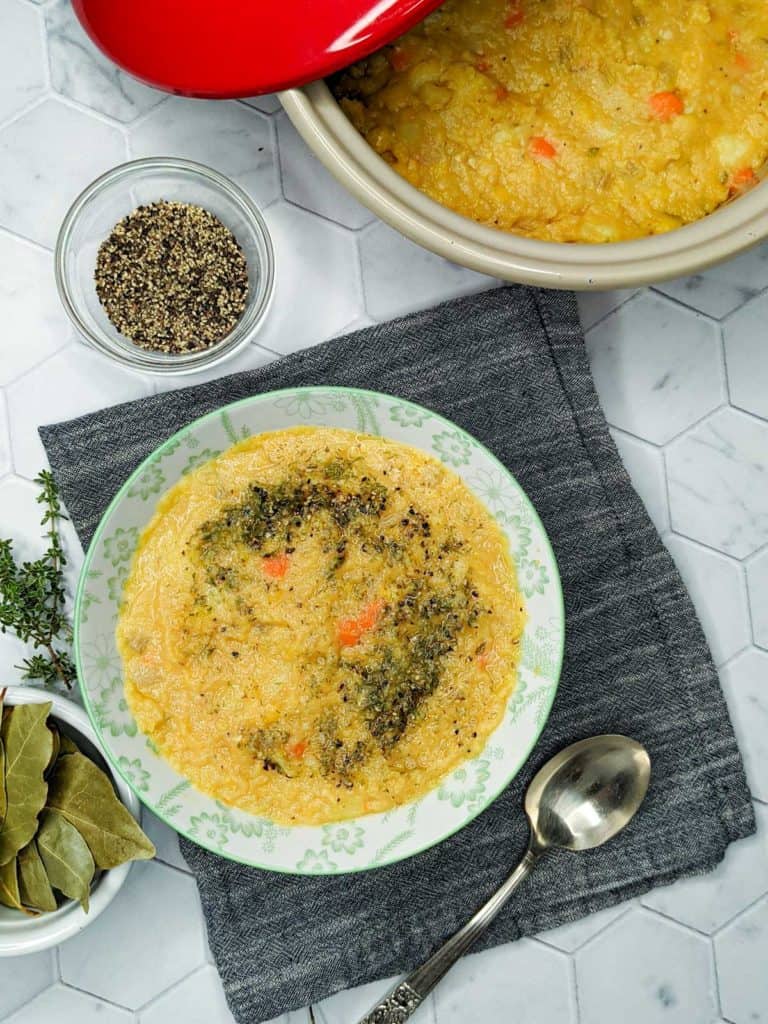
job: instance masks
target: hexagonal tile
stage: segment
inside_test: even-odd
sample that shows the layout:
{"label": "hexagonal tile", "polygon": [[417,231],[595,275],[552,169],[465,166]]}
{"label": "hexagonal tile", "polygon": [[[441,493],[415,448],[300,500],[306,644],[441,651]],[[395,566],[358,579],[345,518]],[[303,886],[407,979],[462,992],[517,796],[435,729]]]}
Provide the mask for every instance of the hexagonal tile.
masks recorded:
{"label": "hexagonal tile", "polygon": [[0,192],[0,224],[49,247],[54,245],[61,221],[72,200],[90,181],[110,167],[125,160],[125,143],[120,131],[87,114],[74,109],[55,99],[47,99],[0,131],[0,164],[3,168],[3,186]]}
{"label": "hexagonal tile", "polygon": [[716,1016],[714,982],[708,941],[690,931],[642,910],[634,909],[575,954],[581,1024],[615,1024],[618,1006],[624,1024],[689,1024],[710,1021]]}
{"label": "hexagonal tile", "polygon": [[[743,307],[728,320],[724,328],[725,355],[731,401],[735,405],[768,419],[768,349],[765,338],[765,325],[768,318],[768,293]],[[768,246],[765,247],[764,280],[768,275]]]}
{"label": "hexagonal tile", "polygon": [[165,94],[149,87],[122,71],[97,48],[87,35],[75,15],[69,0],[57,0],[45,10],[51,80],[54,90],[92,109],[126,123],[161,102]]}
{"label": "hexagonal tile", "polygon": [[275,359],[275,355],[262,349],[256,344],[252,343],[247,345],[235,355],[223,362],[203,370],[197,371],[192,375],[169,375],[147,374],[147,379],[152,382],[153,390],[160,392],[196,385],[219,379],[222,377],[255,369],[265,365]]}
{"label": "hexagonal tile", "polygon": [[145,379],[122,368],[78,342],[74,342],[6,388],[10,420],[12,447],[16,472],[32,480],[48,462],[37,432],[38,425],[65,420],[108,405],[112,405],[150,393],[150,385]]}
{"label": "hexagonal tile", "polygon": [[382,222],[378,222],[361,233],[360,241],[363,281],[367,312],[376,320],[383,320],[424,308],[455,296],[479,292],[498,284],[495,279],[476,273],[435,255],[412,242]]}
{"label": "hexagonal tile", "polygon": [[130,130],[130,146],[134,156],[142,157],[162,155],[182,157],[209,165],[239,183],[260,205],[266,205],[280,193],[273,136],[269,120],[246,105],[232,101],[204,101],[173,97],[165,101]]}
{"label": "hexagonal tile", "polygon": [[768,548],[756,557],[747,567],[747,576],[752,616],[754,639],[757,644],[768,649]]}
{"label": "hexagonal tile", "polygon": [[624,903],[587,916],[558,928],[541,933],[537,938],[570,954],[582,946],[618,918],[629,911],[631,904]]}
{"label": "hexagonal tile", "polygon": [[641,900],[644,905],[703,932],[715,931],[746,908],[768,890],[768,809],[758,804],[755,808],[758,830],[755,835],[735,843],[729,847],[722,863],[713,871],[706,875],[683,880],[672,885],[659,888]]}
{"label": "hexagonal tile", "polygon": [[613,428],[611,433],[625,467],[637,492],[644,503],[658,531],[663,533],[668,527],[669,523],[666,487],[663,459],[660,449]]}
{"label": "hexagonal tile", "polygon": [[65,345],[71,337],[71,328],[55,289],[52,256],[29,243],[0,232],[0,265],[4,269],[0,278],[0,303],[3,313],[3,328],[5,337],[13,339],[14,344],[5,344],[0,364],[0,385],[8,383]]}
{"label": "hexagonal tile", "polygon": [[706,319],[672,304],[650,292],[645,292],[622,306],[587,333],[587,349],[596,386],[609,424],[658,444],[664,443],[721,403],[724,395],[720,357],[720,340],[717,326]]}
{"label": "hexagonal tile", "polygon": [[569,1021],[575,1019],[575,1008],[567,957],[539,942],[523,939],[518,942],[503,945],[462,959],[435,991],[436,1016],[439,1024],[465,1024],[470,1006],[472,1017],[480,1021],[524,1021],[528,1024],[551,1024],[555,1021]]}
{"label": "hexagonal tile", "polygon": [[719,411],[671,445],[666,454],[672,530],[739,558],[748,555],[768,542],[768,425],[729,407]]}
{"label": "hexagonal tile", "polygon": [[336,222],[354,228],[360,228],[374,219],[373,214],[353,197],[312,154],[283,112],[276,120],[279,148],[283,193],[288,200],[304,208],[318,213]]}
{"label": "hexagonal tile", "polygon": [[657,289],[706,314],[719,318],[724,317],[765,288],[768,274],[768,246],[763,245],[752,249],[747,252],[696,275],[674,280],[657,285]]}
{"label": "hexagonal tile", "polygon": [[262,112],[271,115],[283,109],[277,94],[273,93],[252,97],[245,98],[240,101]]}
{"label": "hexagonal tile", "polygon": [[708,641],[716,664],[722,664],[749,644],[749,616],[745,583],[741,566],[731,559],[677,535],[665,537],[665,543],[673,558],[688,590]]}
{"label": "hexagonal tile", "polygon": [[155,846],[156,850],[156,859],[180,870],[191,873],[181,854],[178,839],[178,834],[171,828],[145,807],[142,807],[141,823],[143,829]]}
{"label": "hexagonal tile", "polygon": [[768,947],[768,897],[764,899],[740,917],[715,938],[715,953],[721,1002],[724,1015],[732,1024],[761,1024],[768,1020],[768,971],[766,967],[766,951]]}
{"label": "hexagonal tile", "polygon": [[587,331],[637,293],[638,289],[620,289],[611,291],[580,292],[575,293],[581,321],[584,331]]}
{"label": "hexagonal tile", "polygon": [[5,1024],[50,1024],[54,1021],[58,1024],[132,1024],[133,1016],[125,1010],[105,1003],[85,993],[73,990],[63,985],[54,985],[25,1006],[10,1018]]}
{"label": "hexagonal tile", "polygon": [[281,200],[268,209],[265,214],[275,249],[275,295],[270,311],[256,338],[257,344],[277,353],[286,354],[331,337],[352,321],[358,312],[361,300],[358,282],[358,262],[354,234]]}
{"label": "hexagonal tile", "polygon": [[[352,1021],[358,1021],[381,999],[393,988],[399,979],[392,978],[381,980],[340,992],[314,1005],[313,1010],[316,1024],[348,1024]],[[422,1017],[422,1024],[435,1024],[434,995],[429,997],[419,1010]],[[418,1024],[418,1016],[413,1021]]]}
{"label": "hexagonal tile", "polygon": [[[86,929],[61,947],[60,960],[63,981],[132,1009],[142,1006],[205,962],[206,952],[202,914],[194,879],[157,862],[140,862],[133,866],[129,879],[109,909]],[[119,959],[127,969],[115,970],[114,936],[120,936]]]}
{"label": "hexagonal tile", "polygon": [[9,1015],[31,1000],[55,980],[55,966],[53,949],[43,952],[16,958],[3,960],[0,964],[0,1019],[6,1020]]}
{"label": "hexagonal tile", "polygon": [[720,672],[721,681],[738,741],[751,791],[760,800],[768,803],[768,654],[752,649],[734,660]]}
{"label": "hexagonal tile", "polygon": [[0,479],[12,470],[12,465],[10,439],[10,434],[5,396],[0,390]]}
{"label": "hexagonal tile", "polygon": [[207,965],[189,976],[162,995],[143,1009],[139,1016],[139,1024],[167,1024],[172,1020],[184,1021],[184,1024],[234,1024],[234,1019],[227,1005],[220,978],[214,967]]}
{"label": "hexagonal tile", "polygon": [[40,20],[37,12],[17,0],[5,0],[2,16],[2,31],[0,35],[0,63],[3,87],[0,91],[0,121],[4,121],[42,94],[45,88],[45,58]]}

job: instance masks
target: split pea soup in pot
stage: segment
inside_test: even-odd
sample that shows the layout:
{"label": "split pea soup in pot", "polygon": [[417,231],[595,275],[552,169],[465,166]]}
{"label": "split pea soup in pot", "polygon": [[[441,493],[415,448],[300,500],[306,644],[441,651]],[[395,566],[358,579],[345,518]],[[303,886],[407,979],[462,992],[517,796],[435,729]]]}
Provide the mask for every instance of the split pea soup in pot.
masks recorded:
{"label": "split pea soup in pot", "polygon": [[231,805],[284,823],[311,825],[391,809],[423,795],[461,762],[478,754],[501,719],[514,686],[525,614],[506,540],[494,518],[455,474],[419,450],[385,439],[332,428],[302,427],[258,435],[241,443],[183,477],[163,498],[141,539],[127,580],[117,631],[128,701],[139,725],[173,766],[203,791]]}
{"label": "split pea soup in pot", "polygon": [[768,3],[764,0],[450,0],[397,42],[337,76],[331,85],[345,113],[370,144],[398,173],[438,202],[485,225],[544,240],[592,243],[632,239],[664,232],[696,220],[756,184],[768,157]]}

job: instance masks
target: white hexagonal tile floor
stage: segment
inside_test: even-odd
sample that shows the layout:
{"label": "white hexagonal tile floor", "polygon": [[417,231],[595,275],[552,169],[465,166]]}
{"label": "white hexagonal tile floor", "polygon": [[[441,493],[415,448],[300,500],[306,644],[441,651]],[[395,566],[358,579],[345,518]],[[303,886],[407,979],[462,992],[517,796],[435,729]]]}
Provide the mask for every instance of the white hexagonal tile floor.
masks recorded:
{"label": "white hexagonal tile floor", "polygon": [[768,803],[768,653],[754,648],[737,657],[721,671],[721,680],[744,761],[748,780],[753,794],[760,800]]}
{"label": "white hexagonal tile floor", "polygon": [[71,337],[71,327],[62,307],[55,287],[52,257],[49,253],[30,243],[0,232],[0,305],[3,311],[3,332],[5,337],[14,337],[15,344],[5,346],[0,363],[0,385],[7,384],[63,347]]}
{"label": "white hexagonal tile floor", "polygon": [[661,283],[656,289],[701,312],[720,319],[738,308],[765,289],[768,282],[768,245],[758,246],[723,264],[689,277]]}
{"label": "white hexagonal tile floor", "polygon": [[679,925],[641,909],[634,909],[575,953],[580,1024],[614,1024],[618,1016],[627,1024],[704,1024],[717,1016],[715,980],[709,941]]}
{"label": "white hexagonal tile floor", "polygon": [[768,293],[749,303],[729,318],[724,327],[725,356],[732,404],[768,419],[768,345],[766,341],[766,324],[768,320]]}
{"label": "white hexagonal tile floor", "polygon": [[91,44],[75,14],[69,0],[56,0],[44,8],[52,88],[57,92],[93,110],[123,122],[128,122],[160,103],[163,97],[161,93],[144,85],[132,76],[122,71]]}
{"label": "white hexagonal tile floor", "polygon": [[715,413],[670,446],[666,453],[666,459],[672,529],[739,559],[751,554],[768,542],[768,424],[729,407]]}
{"label": "white hexagonal tile floor", "polygon": [[129,137],[132,157],[175,156],[212,166],[242,186],[262,207],[276,199],[280,191],[273,130],[269,119],[247,105],[232,101],[219,103],[175,97],[166,100],[129,129]]}
{"label": "white hexagonal tile floor", "polygon": [[[0,536],[13,535],[19,555],[33,558],[41,549],[39,513],[31,480],[45,463],[36,426],[170,387],[182,387],[257,366],[326,338],[497,283],[424,251],[372,217],[311,156],[271,95],[218,104],[156,93],[117,70],[97,52],[72,15],[68,0],[0,0],[0,323]],[[656,288],[584,294],[577,297],[597,387],[624,464],[688,584],[718,662],[756,803],[759,834],[732,847],[719,869],[517,944],[470,956],[450,974],[413,1020],[425,1024],[529,1022],[535,1024],[768,1024],[768,618],[768,247],[764,245],[725,264]],[[50,252],[67,205],[95,176],[127,158],[161,154],[179,155],[209,164],[242,184],[265,210],[277,252],[275,302],[255,342],[228,363],[194,377],[140,376],[116,366],[77,341],[57,299]],[[0,1020],[26,1024],[233,1024],[209,950],[196,890],[172,831],[147,812],[142,819],[159,852],[155,863],[137,865],[116,902],[92,926],[57,950],[0,963]],[[313,1008],[283,1015],[276,1024],[353,1024],[391,987],[392,979],[337,994]],[[2,679],[15,682],[25,646],[0,632]],[[83,555],[67,526],[71,586]]]}
{"label": "white hexagonal tile floor", "polygon": [[[195,883],[191,877],[158,862],[142,862],[134,865],[125,885],[106,913],[85,930],[68,941],[61,949],[60,962],[62,981],[75,987],[103,997],[129,1009],[137,1009],[205,963],[207,949],[202,930],[202,913]],[[116,970],[115,951],[111,938],[120,934],[119,962],[125,966],[125,970]]]}
{"label": "white hexagonal tile floor", "polygon": [[722,664],[750,643],[747,596],[743,570],[739,563],[725,556],[677,535],[665,537],[665,542],[678,568],[695,606],[711,649],[716,664]]}
{"label": "white hexagonal tile floor", "polygon": [[593,375],[609,424],[657,444],[663,444],[719,405],[724,398],[719,332],[714,323],[646,291],[618,308],[587,333],[587,346]]}
{"label": "white hexagonal tile floor", "polygon": [[768,650],[768,547],[748,563],[747,570],[748,587],[751,600],[752,622],[755,643]]}
{"label": "white hexagonal tile floor", "polygon": [[0,191],[0,225],[50,248],[54,245],[62,219],[72,201],[95,177],[126,158],[125,139],[119,130],[88,113],[73,108],[54,98],[48,98],[0,130],[0,166],[2,170],[2,187]]}
{"label": "white hexagonal tile floor", "polygon": [[3,122],[32,102],[43,93],[46,85],[45,54],[39,13],[19,0],[4,0],[2,19],[3,24],[0,33],[0,65],[3,77],[3,87],[0,91],[0,122]]}
{"label": "white hexagonal tile floor", "polygon": [[766,967],[766,951],[768,947],[768,897],[765,897],[725,929],[715,939],[715,952],[720,984],[720,994],[723,1013],[731,1024],[764,1024],[768,1019],[768,971]]}

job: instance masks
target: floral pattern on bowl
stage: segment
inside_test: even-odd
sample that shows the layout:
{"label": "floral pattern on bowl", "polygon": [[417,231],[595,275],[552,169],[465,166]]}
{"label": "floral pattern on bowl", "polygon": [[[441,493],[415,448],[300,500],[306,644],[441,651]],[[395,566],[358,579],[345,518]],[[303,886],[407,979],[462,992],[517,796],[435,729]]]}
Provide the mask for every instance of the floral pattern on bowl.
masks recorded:
{"label": "floral pattern on bowl", "polygon": [[[84,703],[114,768],[151,810],[182,834],[215,853],[257,867],[299,874],[332,874],[369,869],[408,857],[448,837],[486,808],[518,773],[542,731],[557,688],[564,644],[564,610],[556,561],[542,524],[519,484],[491,453],[460,428],[431,411],[395,397],[353,389],[316,387],[292,389],[250,397],[195,421],[164,443],[130,476],[105,512],[87,555],[79,583],[75,611],[75,651]],[[133,550],[162,493],[191,469],[243,439],[259,432],[307,424],[341,427],[384,436],[414,446],[438,458],[458,474],[494,514],[509,540],[528,609],[519,676],[507,713],[479,756],[456,769],[434,790],[415,802],[387,812],[325,826],[289,828],[222,804],[194,788],[159,756],[152,743],[138,729],[124,697],[114,633],[125,579]]]}

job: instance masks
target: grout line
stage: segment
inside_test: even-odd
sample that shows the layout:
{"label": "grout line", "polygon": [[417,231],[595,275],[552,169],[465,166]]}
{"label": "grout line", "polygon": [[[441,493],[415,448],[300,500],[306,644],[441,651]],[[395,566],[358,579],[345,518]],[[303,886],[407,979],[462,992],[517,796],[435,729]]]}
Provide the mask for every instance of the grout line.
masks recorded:
{"label": "grout line", "polygon": [[0,224],[0,235],[4,235],[11,239],[19,242],[32,248],[39,253],[43,253],[49,256],[53,256],[53,247],[46,246],[45,244],[38,241]]}
{"label": "grout line", "polygon": [[105,996],[101,993],[84,988],[66,980],[62,977],[60,984],[64,987],[88,996],[115,1008],[135,1014],[134,1010]]}
{"label": "grout line", "polygon": [[0,121],[0,131],[3,131],[38,107],[43,105],[46,101],[52,98],[52,95],[46,91],[35,97],[27,104],[16,111],[4,120]]}
{"label": "grout line", "polygon": [[709,933],[712,939],[718,938],[725,930],[733,926],[737,921],[763,901],[768,905],[768,892],[764,891],[735,914],[726,921],[716,927]]}
{"label": "grout line", "polygon": [[[587,328],[582,325],[585,336],[590,333],[616,312],[620,310],[644,293],[643,289],[639,288],[630,295],[625,297],[615,306],[603,314]],[[586,294],[598,294],[596,293],[583,293]]]}
{"label": "grout line", "polygon": [[52,98],[63,105],[75,111],[91,117],[103,124],[117,131],[125,137],[127,133],[126,123],[99,110],[74,99],[70,96],[53,90],[52,94]]}
{"label": "grout line", "polygon": [[720,981],[714,943],[710,935],[708,937],[708,944],[714,1000],[715,1002],[715,1009],[718,1017],[722,1017],[722,1002],[720,990]]}
{"label": "grout line", "polygon": [[569,953],[568,958],[568,969],[573,1006],[575,1024],[579,1024],[581,1020],[581,1008],[579,994],[578,976],[575,956]]}
{"label": "grout line", "polygon": [[53,94],[51,60],[50,49],[48,41],[48,28],[45,13],[45,8],[41,5],[37,5],[37,13],[42,49],[43,63],[46,91],[47,94]]}
{"label": "grout line", "polygon": [[156,993],[148,1000],[140,1005],[134,1012],[140,1015],[149,1007],[155,1003],[160,999],[173,991],[191,978],[200,973],[209,965],[207,961],[202,963],[180,978],[178,978],[161,990]]}
{"label": "grout line", "polygon": [[[68,337],[62,344],[55,348],[24,370],[17,376],[13,378],[3,386],[6,392],[13,388],[22,380],[58,355],[72,343],[72,338]],[[10,415],[9,417],[9,437],[10,435]]]}
{"label": "grout line", "polygon": [[[720,326],[720,318],[714,316],[686,303],[680,299],[676,297],[659,290],[656,286],[652,286],[648,289],[660,299],[687,313],[692,313],[696,316],[716,325]],[[688,275],[692,277],[697,275]]]}
{"label": "grout line", "polygon": [[719,341],[720,363],[722,371],[722,380],[724,387],[726,400],[729,406],[733,406],[733,401],[731,391],[731,386],[727,362],[724,331],[722,325],[719,325],[718,330]]}

